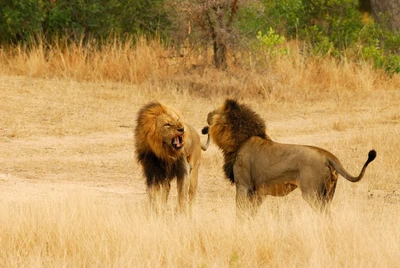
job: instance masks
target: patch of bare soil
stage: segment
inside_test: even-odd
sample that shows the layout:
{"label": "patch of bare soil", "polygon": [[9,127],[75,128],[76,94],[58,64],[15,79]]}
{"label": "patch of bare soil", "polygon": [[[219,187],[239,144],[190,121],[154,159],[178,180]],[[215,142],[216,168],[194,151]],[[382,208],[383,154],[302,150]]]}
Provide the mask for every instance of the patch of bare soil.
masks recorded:
{"label": "patch of bare soil", "polygon": [[0,157],[2,165],[0,171],[0,199],[7,201],[23,201],[58,198],[78,193],[82,193],[88,196],[111,198],[128,197],[133,200],[141,200],[145,194],[145,185],[137,168],[133,156],[133,145],[131,133],[127,132],[94,134],[87,136],[55,137],[44,137],[36,139],[26,139],[12,140],[0,143],[0,149],[2,153]]}

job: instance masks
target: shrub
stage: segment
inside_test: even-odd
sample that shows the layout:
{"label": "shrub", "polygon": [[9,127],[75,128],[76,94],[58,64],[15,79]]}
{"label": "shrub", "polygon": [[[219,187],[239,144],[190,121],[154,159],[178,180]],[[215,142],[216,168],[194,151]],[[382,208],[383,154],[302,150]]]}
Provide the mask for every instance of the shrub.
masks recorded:
{"label": "shrub", "polygon": [[114,0],[89,0],[85,1],[77,0],[51,0],[47,1],[39,0],[4,0],[0,7],[0,33],[0,44],[7,44],[24,43],[32,41],[37,36],[45,37],[49,43],[60,37],[66,37],[70,40],[75,41],[94,39],[100,39],[105,40],[112,34],[122,38],[126,35],[154,35],[157,33],[163,33],[168,27],[168,20],[166,15],[161,7],[164,0],[128,0],[124,1]]}

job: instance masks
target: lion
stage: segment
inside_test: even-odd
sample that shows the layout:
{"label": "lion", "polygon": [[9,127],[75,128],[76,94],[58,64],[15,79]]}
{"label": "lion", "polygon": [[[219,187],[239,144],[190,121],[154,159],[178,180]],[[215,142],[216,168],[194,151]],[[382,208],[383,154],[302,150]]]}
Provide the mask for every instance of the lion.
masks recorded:
{"label": "lion", "polygon": [[254,214],[266,195],[279,196],[286,196],[297,188],[301,190],[302,197],[313,207],[322,212],[327,211],[334,195],[339,174],[351,182],[357,182],[361,180],[369,163],[375,159],[376,151],[371,149],[358,177],[352,176],[346,171],[336,156],[324,149],[306,145],[284,144],[273,141],[266,133],[266,126],[261,117],[247,106],[228,98],[220,108],[210,112],[207,117],[208,126],[202,129],[203,134],[209,133],[213,142],[221,149],[224,157],[223,169],[226,176],[236,187],[236,203],[237,213],[241,215],[250,213]]}
{"label": "lion", "polygon": [[135,143],[137,160],[142,166],[144,175],[146,179],[147,191],[150,202],[150,206],[157,211],[167,203],[170,190],[170,183],[175,178],[177,179],[178,199],[178,210],[181,212],[187,212],[189,207],[190,211],[195,198],[198,181],[198,172],[200,164],[201,151],[207,150],[210,140],[209,135],[206,145],[201,144],[200,136],[192,126],[185,124],[180,113],[173,108],[155,101],[149,103],[141,108],[138,113],[135,131]]}

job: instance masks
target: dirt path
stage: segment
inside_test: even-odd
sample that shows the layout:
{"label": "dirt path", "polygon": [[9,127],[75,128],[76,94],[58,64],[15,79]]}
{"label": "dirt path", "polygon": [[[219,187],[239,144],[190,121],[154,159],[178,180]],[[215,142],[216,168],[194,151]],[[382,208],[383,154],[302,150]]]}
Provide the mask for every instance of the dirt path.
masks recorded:
{"label": "dirt path", "polygon": [[9,201],[13,202],[18,201],[22,202],[26,201],[50,199],[49,200],[61,198],[77,194],[83,194],[87,196],[114,198],[125,197],[141,199],[144,194],[136,187],[132,185],[104,185],[86,182],[82,182],[76,183],[68,181],[64,181],[56,182],[57,181],[36,180],[21,178],[7,174],[0,174],[0,199],[4,201]]}
{"label": "dirt path", "polygon": [[0,199],[11,201],[22,201],[57,198],[77,193],[82,193],[89,196],[118,198],[128,196],[135,199],[142,199],[145,192],[144,182],[139,178],[140,174],[134,166],[132,137],[127,131],[118,133],[104,133],[85,136],[57,137],[43,137],[35,139],[26,139],[12,140],[0,143],[1,154],[0,159],[2,164],[0,168]]}

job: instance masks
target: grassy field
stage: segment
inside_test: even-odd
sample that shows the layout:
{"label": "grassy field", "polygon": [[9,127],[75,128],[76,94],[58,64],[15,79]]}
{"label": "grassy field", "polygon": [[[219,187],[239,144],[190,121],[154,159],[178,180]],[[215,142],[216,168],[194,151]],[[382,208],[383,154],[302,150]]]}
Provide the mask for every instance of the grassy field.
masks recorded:
{"label": "grassy field", "polygon": [[[263,69],[233,67],[224,74],[207,65],[194,65],[202,55],[186,59],[174,58],[157,43],[140,42],[135,48],[113,45],[100,52],[88,52],[83,47],[46,51],[40,46],[32,51],[0,51],[0,248],[1,267],[397,267],[400,255],[400,79],[398,75],[391,78],[371,68],[368,64],[338,63],[330,59],[304,59],[299,53],[279,60]],[[285,198],[268,197],[257,216],[248,221],[236,221],[234,204],[235,189],[224,177],[222,170],[222,155],[213,143],[203,155],[199,176],[198,195],[192,218],[174,214],[177,188],[173,185],[167,211],[162,217],[147,212],[145,183],[139,166],[135,160],[133,130],[138,109],[151,100],[159,100],[180,110],[185,120],[199,131],[206,123],[207,113],[220,105],[226,97],[236,98],[254,108],[266,121],[268,133],[275,141],[320,146],[334,153],[352,174],[358,174],[371,148],[377,150],[377,159],[369,165],[363,181],[353,184],[340,177],[332,207],[332,217],[326,218],[315,213],[301,197],[298,189]]]}

